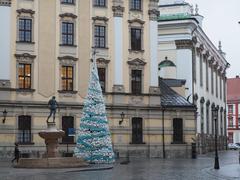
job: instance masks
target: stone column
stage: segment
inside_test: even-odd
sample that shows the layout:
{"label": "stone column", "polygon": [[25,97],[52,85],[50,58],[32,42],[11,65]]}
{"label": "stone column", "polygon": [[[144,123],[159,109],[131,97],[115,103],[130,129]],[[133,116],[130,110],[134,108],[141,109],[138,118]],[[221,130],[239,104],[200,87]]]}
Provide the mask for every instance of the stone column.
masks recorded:
{"label": "stone column", "polygon": [[114,71],[114,81],[113,92],[124,92],[123,79],[123,11],[124,13],[123,1],[121,0],[113,0],[113,4],[112,9],[113,13],[114,31],[114,58],[115,62]]}
{"label": "stone column", "polygon": [[150,88],[149,93],[151,94],[155,94],[159,93],[158,84],[158,23],[157,21],[159,16],[158,5],[158,0],[150,0],[149,4],[149,8],[148,12],[149,16],[149,37],[150,43],[149,41],[150,47]]}

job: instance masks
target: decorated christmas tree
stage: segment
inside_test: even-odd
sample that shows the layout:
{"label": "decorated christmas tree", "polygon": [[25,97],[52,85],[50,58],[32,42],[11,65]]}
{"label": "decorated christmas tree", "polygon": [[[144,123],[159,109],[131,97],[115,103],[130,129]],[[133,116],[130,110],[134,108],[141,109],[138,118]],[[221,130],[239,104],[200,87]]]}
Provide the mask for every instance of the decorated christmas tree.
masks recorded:
{"label": "decorated christmas tree", "polygon": [[82,158],[86,161],[92,163],[114,163],[114,156],[108,122],[106,114],[105,105],[100,84],[97,69],[96,62],[94,59],[91,68],[90,80],[88,89],[88,93],[84,103],[83,111],[80,123],[80,128],[77,132],[77,144],[74,152],[76,157]]}

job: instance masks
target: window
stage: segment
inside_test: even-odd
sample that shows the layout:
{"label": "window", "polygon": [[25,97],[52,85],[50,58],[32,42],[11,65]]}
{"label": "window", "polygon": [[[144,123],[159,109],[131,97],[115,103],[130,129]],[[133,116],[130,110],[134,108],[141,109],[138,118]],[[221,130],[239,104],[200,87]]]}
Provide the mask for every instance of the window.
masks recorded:
{"label": "window", "polygon": [[216,76],[215,75],[216,80],[216,97],[218,97],[218,75],[217,70],[215,74]]}
{"label": "window", "polygon": [[94,0],[94,6],[105,7],[106,5],[106,0]]}
{"label": "window", "polygon": [[23,18],[19,19],[19,41],[22,42],[32,42],[32,20],[30,19],[21,19]]}
{"label": "window", "polygon": [[200,107],[200,111],[201,125],[201,133],[204,133],[204,107],[202,102],[200,106],[202,107]]}
{"label": "window", "polygon": [[204,55],[200,54],[200,86],[203,86],[203,56]]}
{"label": "window", "polygon": [[135,94],[141,94],[142,92],[141,88],[142,86],[142,71],[140,70],[132,70],[132,75],[131,79],[132,77],[131,83],[132,93]]}
{"label": "window", "polygon": [[209,134],[209,106],[207,104],[206,111],[206,124],[207,130],[207,134]]}
{"label": "window", "polygon": [[174,118],[176,119],[173,119],[173,143],[183,143],[183,120],[178,118]]}
{"label": "window", "polygon": [[233,114],[233,105],[228,105],[228,112],[229,114]]}
{"label": "window", "polygon": [[196,81],[196,50],[194,46],[192,49],[192,56],[193,70],[193,79],[195,83]]}
{"label": "window", "polygon": [[61,3],[66,4],[74,4],[74,0],[61,0]]}
{"label": "window", "polygon": [[18,66],[18,85],[19,89],[31,89],[31,64],[24,64],[20,63]]}
{"label": "window", "polygon": [[221,75],[219,79],[220,83],[220,99],[222,99],[222,80]]}
{"label": "window", "polygon": [[106,46],[106,28],[107,27],[103,26],[96,25],[95,28],[95,36],[94,34],[95,47],[100,48],[105,48]]}
{"label": "window", "polygon": [[211,86],[212,94],[214,94],[214,74],[213,67],[211,67]]}
{"label": "window", "polygon": [[142,50],[141,44],[142,42],[142,36],[141,38],[142,34],[142,30],[137,28],[131,28],[131,50],[138,50],[136,51]]}
{"label": "window", "polygon": [[208,72],[209,74],[208,67],[208,61],[206,58],[206,89],[208,92],[209,88],[209,77]]}
{"label": "window", "polygon": [[62,90],[67,91],[73,91],[73,67],[71,66],[62,66],[61,72],[62,86]]}
{"label": "window", "polygon": [[220,115],[220,135],[223,136],[224,135],[223,132],[223,112],[221,110]]}
{"label": "window", "polygon": [[228,143],[233,143],[233,132],[229,132],[228,135]]}
{"label": "window", "polygon": [[233,128],[234,127],[233,122],[233,116],[229,116],[228,119],[228,126],[229,128]]}
{"label": "window", "polygon": [[74,143],[74,136],[69,136],[70,133],[68,133],[74,129],[74,117],[70,116],[63,116],[62,119],[62,129],[65,133],[65,135],[62,139],[62,143]]}
{"label": "window", "polygon": [[132,121],[132,143],[135,144],[139,144],[143,143],[143,131],[142,122],[142,118],[133,118]]}
{"label": "window", "polygon": [[19,143],[30,143],[32,142],[31,127],[31,116],[19,116],[18,119],[18,134],[17,138]]}
{"label": "window", "polygon": [[131,10],[141,10],[141,0],[131,0]]}
{"label": "window", "polygon": [[62,22],[62,44],[65,45],[73,45],[74,43],[74,24],[72,23],[66,22]]}
{"label": "window", "polygon": [[98,68],[98,72],[99,80],[101,86],[102,92],[105,92],[106,82],[106,69],[104,68]]}

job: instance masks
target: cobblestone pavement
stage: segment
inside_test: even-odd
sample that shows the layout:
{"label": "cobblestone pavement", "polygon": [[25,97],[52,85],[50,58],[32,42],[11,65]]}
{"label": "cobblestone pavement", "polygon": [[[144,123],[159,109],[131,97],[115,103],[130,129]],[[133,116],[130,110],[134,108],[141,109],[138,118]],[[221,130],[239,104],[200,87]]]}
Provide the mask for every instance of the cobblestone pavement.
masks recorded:
{"label": "cobblestone pavement", "polygon": [[113,169],[108,170],[84,171],[80,171],[80,169],[17,169],[13,168],[9,162],[5,161],[0,161],[0,180],[225,180],[233,180],[240,179],[240,166],[238,163],[238,151],[228,151],[219,153],[220,161],[220,170],[213,170],[214,154],[201,155],[196,159],[170,159],[165,160],[161,159],[130,159],[131,161],[128,165],[123,165],[118,162],[115,164]]}

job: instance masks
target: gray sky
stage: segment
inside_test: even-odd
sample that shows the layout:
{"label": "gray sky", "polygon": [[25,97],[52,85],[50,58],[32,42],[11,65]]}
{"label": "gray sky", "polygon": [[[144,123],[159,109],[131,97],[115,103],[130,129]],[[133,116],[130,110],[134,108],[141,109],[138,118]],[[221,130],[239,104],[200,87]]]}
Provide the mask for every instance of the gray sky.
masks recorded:
{"label": "gray sky", "polygon": [[222,42],[222,50],[227,53],[226,59],[231,65],[227,72],[227,77],[235,77],[237,74],[240,75],[240,24],[237,23],[240,21],[240,0],[186,0],[184,1],[194,5],[198,3],[199,9],[199,14],[204,16],[203,24],[203,28],[205,32],[215,45],[218,47],[218,41],[221,40]]}

